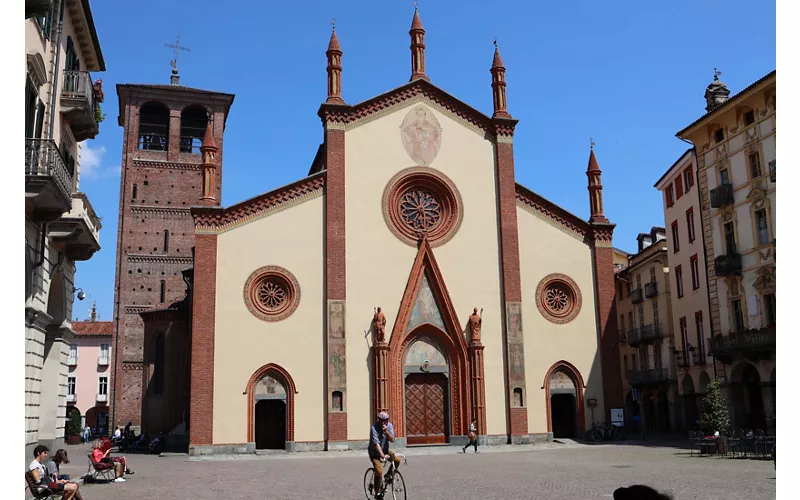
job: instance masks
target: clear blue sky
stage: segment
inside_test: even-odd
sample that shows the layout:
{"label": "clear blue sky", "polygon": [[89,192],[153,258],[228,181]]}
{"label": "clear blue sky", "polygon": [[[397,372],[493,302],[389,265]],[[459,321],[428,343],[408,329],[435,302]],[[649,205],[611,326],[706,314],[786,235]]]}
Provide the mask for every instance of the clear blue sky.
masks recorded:
{"label": "clear blue sky", "polygon": [[[652,185],[688,146],[673,135],[704,113],[703,94],[716,66],[723,71],[722,79],[734,93],[776,68],[775,4],[733,0],[722,4],[705,0],[600,2],[594,1],[556,2],[462,0],[458,2],[420,0],[420,15],[426,30],[426,70],[434,84],[488,115],[492,112],[490,68],[496,36],[507,71],[508,111],[520,121],[515,138],[516,180],[582,218],[588,218],[587,166],[590,136],[594,138],[603,180],[606,216],[617,225],[613,245],[634,251],[636,234],[664,224],[660,194]],[[112,320],[122,129],[117,124],[118,106],[115,86],[119,83],[169,83],[171,51],[163,43],[173,43],[178,30],[190,52],[180,54],[181,84],[236,94],[225,132],[223,205],[230,205],[305,176],[323,135],[317,109],[326,96],[326,51],[333,16],[343,52],[343,98],[354,104],[406,83],[410,76],[409,30],[413,14],[413,0],[377,1],[373,0],[281,2],[273,1],[179,1],[95,2],[91,5],[108,71],[93,76],[104,80],[106,118],[83,161],[82,187],[103,219],[101,250],[89,262],[79,263],[76,282],[90,297],[76,304],[72,315],[82,318],[95,299],[102,319]]]}

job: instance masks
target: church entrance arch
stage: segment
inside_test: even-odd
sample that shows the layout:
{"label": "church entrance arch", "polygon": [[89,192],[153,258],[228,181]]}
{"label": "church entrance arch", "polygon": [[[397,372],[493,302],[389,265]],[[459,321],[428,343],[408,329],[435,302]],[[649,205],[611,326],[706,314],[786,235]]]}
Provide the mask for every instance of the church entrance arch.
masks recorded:
{"label": "church entrance arch", "polygon": [[583,381],[577,369],[567,361],[559,361],[550,368],[545,376],[544,385],[546,399],[548,432],[553,432],[555,438],[574,438],[581,431],[585,430],[584,418]]}
{"label": "church entrance arch", "polygon": [[288,442],[294,441],[294,395],[296,391],[293,381],[287,371],[275,364],[266,364],[252,375],[248,384],[248,442],[255,443],[255,449],[285,449]]}
{"label": "church entrance arch", "polygon": [[734,412],[734,426],[752,429],[766,429],[766,422],[761,380],[760,374],[755,366],[747,362],[742,362],[732,369],[730,378]]}
{"label": "church entrance arch", "polygon": [[450,413],[449,394],[449,365],[445,353],[434,338],[429,335],[422,334],[410,344],[406,351],[403,368],[404,384],[404,409],[406,420],[406,430],[407,444],[438,444],[448,442],[450,433],[448,418]]}

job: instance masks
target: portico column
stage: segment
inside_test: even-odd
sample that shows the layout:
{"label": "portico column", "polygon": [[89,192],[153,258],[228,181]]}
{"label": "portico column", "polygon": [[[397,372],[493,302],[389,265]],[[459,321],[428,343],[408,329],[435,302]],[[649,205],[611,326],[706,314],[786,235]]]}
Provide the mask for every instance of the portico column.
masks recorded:
{"label": "portico column", "polygon": [[775,403],[773,399],[775,384],[772,382],[761,382],[761,388],[764,412],[767,429],[763,429],[769,434],[774,435],[775,431]]}

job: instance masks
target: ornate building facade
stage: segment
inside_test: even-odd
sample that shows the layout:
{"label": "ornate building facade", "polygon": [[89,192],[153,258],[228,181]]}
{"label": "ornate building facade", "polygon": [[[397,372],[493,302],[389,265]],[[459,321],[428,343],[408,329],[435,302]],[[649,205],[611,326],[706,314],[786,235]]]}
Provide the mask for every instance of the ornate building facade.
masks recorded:
{"label": "ornate building facade", "polygon": [[25,458],[30,461],[32,448],[41,442],[54,450],[63,438],[67,413],[68,365],[69,346],[74,334],[70,320],[76,291],[80,300],[86,294],[74,287],[76,262],[88,260],[100,249],[99,234],[102,225],[86,194],[80,191],[80,172],[82,141],[96,137],[103,116],[99,108],[103,100],[102,80],[93,81],[90,72],[105,71],[105,64],[88,2],[53,0],[49,1],[26,1],[25,48],[27,65],[25,100],[25,318]]}
{"label": "ornate building facade", "polygon": [[706,90],[706,114],[678,133],[677,137],[692,142],[696,151],[703,235],[705,247],[712,334],[707,352],[721,363],[715,374],[724,382],[734,427],[774,430],[775,396],[776,303],[775,299],[776,259],[775,255],[776,207],[775,203],[776,117],[776,72],[773,71],[733,96],[717,74]]}
{"label": "ornate building facade", "polygon": [[[166,310],[142,312],[144,337],[140,386],[118,381],[118,388],[142,399],[145,420],[158,400],[153,387],[189,396],[182,429],[188,429],[190,453],[245,452],[266,448],[299,450],[364,448],[377,411],[389,410],[401,444],[465,443],[470,418],[476,418],[481,441],[492,443],[520,443],[582,433],[594,419],[607,419],[608,409],[621,407],[611,238],[614,227],[603,214],[601,172],[593,150],[587,171],[591,216],[585,221],[515,182],[513,145],[516,123],[506,103],[505,68],[496,47],[490,70],[494,109],[489,117],[434,86],[425,68],[424,28],[415,10],[411,31],[411,79],[400,87],[355,105],[346,103],[342,94],[343,52],[334,30],[327,51],[327,100],[318,108],[324,139],[305,179],[224,208],[220,204],[224,110],[206,129],[198,158],[192,160],[192,190],[186,194],[193,227],[193,267],[184,273],[189,293]],[[166,333],[180,317],[192,325],[180,351],[192,353],[190,358],[177,358],[147,339]],[[128,142],[142,129],[141,110],[125,103]],[[139,102],[169,98],[182,90],[174,88],[139,96]],[[134,144],[126,143],[127,164],[139,162]],[[141,305],[153,305],[153,298],[141,294]],[[139,274],[130,264],[120,275]],[[186,380],[165,373],[188,373]]]}

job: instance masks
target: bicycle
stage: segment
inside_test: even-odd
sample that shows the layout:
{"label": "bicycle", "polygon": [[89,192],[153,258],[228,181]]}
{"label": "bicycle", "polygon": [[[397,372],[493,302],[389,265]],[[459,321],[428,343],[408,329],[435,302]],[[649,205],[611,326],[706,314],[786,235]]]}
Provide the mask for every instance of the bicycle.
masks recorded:
{"label": "bicycle", "polygon": [[[382,461],[383,464],[388,464],[386,473],[384,475],[380,494],[382,498],[386,499],[386,493],[391,487],[391,498],[394,500],[406,500],[406,492],[405,483],[402,474],[396,469],[394,461],[389,459],[388,454]],[[375,467],[371,467],[366,470],[364,477],[364,488],[365,494],[368,500],[376,500],[376,496],[374,490],[374,476],[376,472]],[[395,456],[401,458],[406,465],[407,463],[406,456],[400,453],[395,453]]]}

